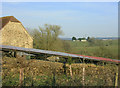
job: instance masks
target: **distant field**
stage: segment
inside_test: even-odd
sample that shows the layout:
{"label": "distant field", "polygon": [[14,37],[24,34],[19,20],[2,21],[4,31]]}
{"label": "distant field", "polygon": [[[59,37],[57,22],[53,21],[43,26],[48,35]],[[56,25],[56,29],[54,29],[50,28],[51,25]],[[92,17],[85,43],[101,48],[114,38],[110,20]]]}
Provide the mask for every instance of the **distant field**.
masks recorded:
{"label": "distant field", "polygon": [[118,59],[118,40],[97,40],[91,43],[89,42],[83,42],[75,41],[65,40],[71,45],[71,49],[70,53],[72,53],[84,55],[96,56],[101,57],[110,58],[114,59]]}

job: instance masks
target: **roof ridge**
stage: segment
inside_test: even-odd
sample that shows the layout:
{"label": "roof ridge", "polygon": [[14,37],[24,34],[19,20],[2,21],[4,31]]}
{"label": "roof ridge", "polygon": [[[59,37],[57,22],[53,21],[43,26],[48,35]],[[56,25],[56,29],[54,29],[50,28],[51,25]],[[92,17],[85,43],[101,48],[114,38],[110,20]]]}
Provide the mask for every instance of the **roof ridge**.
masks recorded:
{"label": "roof ridge", "polygon": [[4,16],[6,17],[1,17],[0,19],[0,23],[2,24],[1,30],[9,21],[13,22],[17,22],[22,23],[13,16]]}
{"label": "roof ridge", "polygon": [[2,16],[4,17],[0,17],[1,18],[11,17],[15,17],[13,16]]}

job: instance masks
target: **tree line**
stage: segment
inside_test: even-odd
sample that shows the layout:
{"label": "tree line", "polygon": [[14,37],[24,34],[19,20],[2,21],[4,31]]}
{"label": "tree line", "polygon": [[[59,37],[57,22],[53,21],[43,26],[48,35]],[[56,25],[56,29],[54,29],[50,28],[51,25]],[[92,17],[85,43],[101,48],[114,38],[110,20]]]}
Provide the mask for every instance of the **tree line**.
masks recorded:
{"label": "tree line", "polygon": [[39,27],[39,29],[36,29],[32,30],[30,34],[32,35],[33,39],[33,48],[40,49],[48,50],[59,51],[66,52],[70,51],[70,47],[71,47],[69,43],[66,41],[60,39],[59,36],[64,34],[63,31],[62,31],[60,26],[56,25],[45,24],[44,27]]}

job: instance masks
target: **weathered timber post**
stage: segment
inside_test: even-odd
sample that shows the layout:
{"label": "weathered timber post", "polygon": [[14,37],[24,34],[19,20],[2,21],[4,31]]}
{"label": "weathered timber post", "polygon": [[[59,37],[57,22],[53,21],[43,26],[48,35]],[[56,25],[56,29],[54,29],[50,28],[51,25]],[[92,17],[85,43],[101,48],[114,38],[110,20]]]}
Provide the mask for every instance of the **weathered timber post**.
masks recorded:
{"label": "weathered timber post", "polygon": [[19,73],[20,71],[19,76],[19,85],[20,87],[23,86],[24,77],[24,73],[25,67],[27,63],[25,62],[25,58],[23,57],[17,57],[18,62],[20,66]]}
{"label": "weathered timber post", "polygon": [[23,84],[24,72],[24,68],[20,68],[20,72],[19,81],[19,85],[22,86]]}
{"label": "weathered timber post", "polygon": [[73,74],[72,73],[72,68],[70,63],[70,72],[71,78]]}
{"label": "weathered timber post", "polygon": [[70,71],[70,76],[72,77],[73,76],[72,71],[72,66],[71,66],[73,62],[72,57],[68,57],[68,61],[67,61],[69,65]]}
{"label": "weathered timber post", "polygon": [[83,75],[82,79],[83,83],[83,87],[85,84],[85,61],[84,63],[85,58],[83,56]]}
{"label": "weathered timber post", "polygon": [[120,62],[118,65],[118,88],[120,87]]}
{"label": "weathered timber post", "polygon": [[115,88],[119,87],[118,86],[118,72],[119,68],[118,70],[119,65],[117,65],[116,73],[115,82]]}

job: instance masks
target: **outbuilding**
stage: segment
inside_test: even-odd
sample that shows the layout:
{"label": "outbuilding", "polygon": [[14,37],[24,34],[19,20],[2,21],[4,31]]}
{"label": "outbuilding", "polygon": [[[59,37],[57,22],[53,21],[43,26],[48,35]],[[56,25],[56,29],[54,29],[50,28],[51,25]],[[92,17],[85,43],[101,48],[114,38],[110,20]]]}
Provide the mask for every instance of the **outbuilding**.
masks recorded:
{"label": "outbuilding", "polygon": [[0,20],[0,41],[1,39],[0,44],[2,45],[6,45],[20,47],[29,48],[33,48],[33,39],[22,24],[22,23],[13,16],[7,16],[5,17],[1,17]]}

